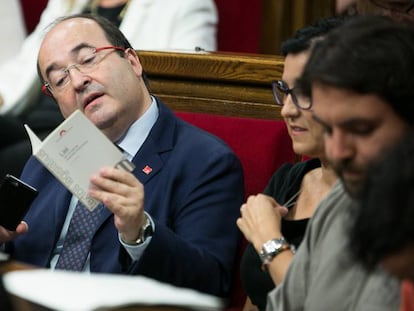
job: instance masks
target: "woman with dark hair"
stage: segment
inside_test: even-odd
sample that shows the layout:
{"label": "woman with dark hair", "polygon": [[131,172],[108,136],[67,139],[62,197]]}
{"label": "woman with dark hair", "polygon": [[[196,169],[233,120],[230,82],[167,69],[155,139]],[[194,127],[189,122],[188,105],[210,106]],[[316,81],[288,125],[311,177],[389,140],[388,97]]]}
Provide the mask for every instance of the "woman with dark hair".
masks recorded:
{"label": "woman with dark hair", "polygon": [[293,257],[295,250],[301,242],[305,232],[308,221],[318,204],[329,191],[336,180],[336,176],[328,164],[324,151],[323,134],[322,127],[312,117],[312,111],[302,110],[310,105],[309,99],[303,96],[296,85],[296,81],[300,76],[310,53],[311,44],[316,40],[321,40],[326,33],[342,23],[342,19],[333,18],[320,21],[316,24],[300,30],[290,39],[283,43],[282,52],[285,56],[285,61],[282,80],[273,82],[273,91],[276,103],[282,107],[281,113],[285,120],[295,153],[305,155],[312,159],[296,164],[286,163],[272,177],[263,193],[254,196],[250,196],[241,209],[241,218],[238,219],[237,224],[249,242],[241,263],[241,278],[248,297],[243,310],[265,310],[267,293],[283,280],[284,275]]}

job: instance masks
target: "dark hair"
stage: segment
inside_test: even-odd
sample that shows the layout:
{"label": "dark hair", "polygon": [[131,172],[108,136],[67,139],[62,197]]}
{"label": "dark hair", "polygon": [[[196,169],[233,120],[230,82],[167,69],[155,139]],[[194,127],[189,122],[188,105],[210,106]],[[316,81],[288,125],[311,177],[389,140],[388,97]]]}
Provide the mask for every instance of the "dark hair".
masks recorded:
{"label": "dark hair", "polygon": [[311,97],[311,85],[315,82],[349,90],[362,94],[373,94],[390,104],[396,113],[405,120],[412,124],[414,120],[414,28],[411,26],[399,24],[386,17],[376,16],[357,16],[347,21],[341,26],[333,30],[321,41],[315,43],[310,57],[306,65],[301,79],[299,79],[298,84],[306,96]]}
{"label": "dark hair", "polygon": [[330,18],[320,19],[315,23],[309,26],[302,28],[296,32],[293,36],[282,43],[281,47],[281,51],[282,55],[286,56],[288,54],[297,54],[307,50],[310,48],[312,43],[315,39],[320,38],[327,34],[328,32],[342,24],[344,20],[344,17],[328,17]]}
{"label": "dark hair", "polygon": [[414,134],[411,130],[396,147],[386,153],[383,159],[371,168],[367,177],[367,183],[365,189],[361,194],[358,206],[353,209],[353,222],[350,234],[350,245],[355,257],[371,269],[387,256],[402,250],[407,245],[414,245],[414,228],[413,223],[414,215]]}

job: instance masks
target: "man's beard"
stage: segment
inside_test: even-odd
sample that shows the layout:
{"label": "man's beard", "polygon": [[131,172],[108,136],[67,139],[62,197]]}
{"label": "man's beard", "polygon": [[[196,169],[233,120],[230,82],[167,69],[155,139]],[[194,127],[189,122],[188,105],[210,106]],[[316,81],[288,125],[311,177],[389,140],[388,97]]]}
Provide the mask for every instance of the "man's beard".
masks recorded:
{"label": "man's beard", "polygon": [[362,179],[350,181],[342,177],[344,176],[339,175],[339,177],[341,181],[344,186],[345,190],[351,197],[355,199],[359,199],[365,188],[366,180],[367,179]]}
{"label": "man's beard", "polygon": [[[365,172],[362,168],[353,166],[350,162],[344,161],[341,162],[331,163],[333,168],[337,175],[340,179],[343,184],[346,191],[351,197],[358,199],[365,188],[366,184],[366,176]],[[359,172],[357,173],[361,175],[357,178],[353,178],[345,177],[344,171]]]}

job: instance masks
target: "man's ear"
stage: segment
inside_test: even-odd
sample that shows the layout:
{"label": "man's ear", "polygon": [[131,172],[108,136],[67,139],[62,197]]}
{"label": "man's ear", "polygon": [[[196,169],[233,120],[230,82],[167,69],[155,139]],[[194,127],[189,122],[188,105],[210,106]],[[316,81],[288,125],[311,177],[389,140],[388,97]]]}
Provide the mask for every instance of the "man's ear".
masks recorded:
{"label": "man's ear", "polygon": [[125,50],[125,55],[126,59],[130,62],[131,65],[134,69],[138,76],[142,76],[143,69],[138,57],[134,49],[130,48],[129,48]]}

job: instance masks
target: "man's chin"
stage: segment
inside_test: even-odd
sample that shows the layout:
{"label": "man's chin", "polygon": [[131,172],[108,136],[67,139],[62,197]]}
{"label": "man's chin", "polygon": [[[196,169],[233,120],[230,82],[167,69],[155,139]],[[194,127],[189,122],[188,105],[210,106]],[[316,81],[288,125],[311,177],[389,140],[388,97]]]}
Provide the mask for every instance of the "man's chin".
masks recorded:
{"label": "man's chin", "polygon": [[348,180],[341,178],[342,182],[347,193],[353,198],[358,199],[361,195],[363,191],[365,184],[363,180]]}

